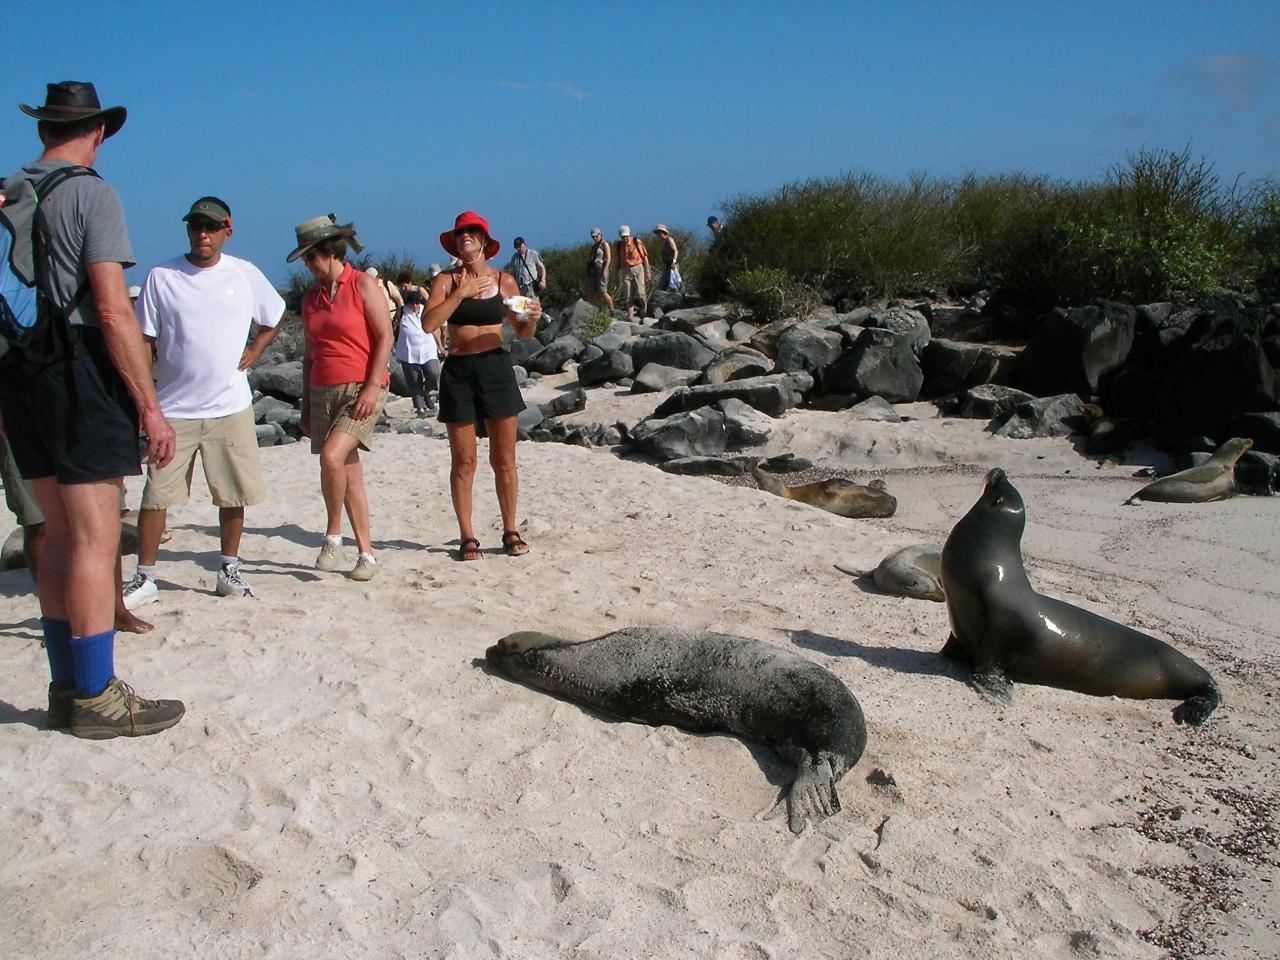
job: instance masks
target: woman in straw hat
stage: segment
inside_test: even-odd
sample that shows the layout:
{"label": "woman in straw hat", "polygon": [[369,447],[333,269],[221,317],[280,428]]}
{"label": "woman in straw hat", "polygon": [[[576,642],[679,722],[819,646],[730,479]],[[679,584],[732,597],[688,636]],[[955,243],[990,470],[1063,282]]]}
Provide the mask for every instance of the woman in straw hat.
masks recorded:
{"label": "woman in straw hat", "polygon": [[302,307],[305,337],[302,431],[311,437],[311,451],[320,455],[321,487],[327,514],[326,534],[315,567],[326,572],[338,568],[342,513],[345,506],[359,553],[351,578],[362,582],[373,578],[376,562],[372,552],[369,508],[359,450],[370,450],[374,427],[385,402],[389,359],[393,340],[386,300],[373,277],[345,262],[348,246],[361,252],[353,224],[339,225],[332,214],[303,222],[295,228],[297,246],[286,260],[291,263],[301,257],[317,283],[305,294]]}
{"label": "woman in straw hat", "polygon": [[442,367],[439,391],[440,420],[447,425],[451,456],[450,488],[459,527],[459,560],[477,560],[483,556],[472,525],[472,491],[477,458],[477,435],[490,438],[489,462],[492,466],[503,525],[502,548],[509,556],[521,556],[529,550],[517,529],[518,480],[515,459],[517,414],[526,407],[513,373],[510,355],[502,346],[503,320],[509,322],[519,337],[527,339],[534,334],[543,309],[536,299],[530,299],[519,313],[503,303],[520,294],[513,275],[491,267],[486,262],[497,254],[501,244],[492,238],[487,221],[472,210],[458,215],[453,228],[440,234],[441,246],[461,265],[434,278],[421,326],[427,334],[449,324],[449,354]]}

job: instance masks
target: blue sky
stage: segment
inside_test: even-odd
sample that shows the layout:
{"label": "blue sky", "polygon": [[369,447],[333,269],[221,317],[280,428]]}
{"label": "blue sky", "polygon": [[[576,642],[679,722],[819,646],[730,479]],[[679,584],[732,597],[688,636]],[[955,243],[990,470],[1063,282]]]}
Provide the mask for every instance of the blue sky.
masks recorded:
{"label": "blue sky", "polygon": [[[582,242],[597,223],[612,238],[620,222],[647,229],[656,221],[698,229],[726,197],[769,190],[786,182],[862,169],[885,175],[1026,172],[1090,180],[1136,148],[1165,147],[1207,155],[1224,178],[1280,177],[1280,5],[1274,2],[1044,3],[573,3],[525,1],[512,4],[69,3],[10,0],[6,22],[31,26],[32,42],[20,45],[7,33],[0,87],[0,165],[8,172],[39,154],[34,125],[16,106],[42,103],[48,80],[92,80],[106,104],[129,107],[128,124],[102,149],[97,167],[121,191],[139,264],[128,276],[139,283],[147,266],[186,251],[180,216],[197,196],[212,192],[231,202],[237,231],[226,251],[249,258],[282,285],[296,222],[331,211],[355,223],[370,253],[410,253],[422,265],[444,258],[437,237],[463,208],[487,215],[507,255],[516,232],[536,247]],[[41,23],[56,25],[57,41],[35,39]]]}

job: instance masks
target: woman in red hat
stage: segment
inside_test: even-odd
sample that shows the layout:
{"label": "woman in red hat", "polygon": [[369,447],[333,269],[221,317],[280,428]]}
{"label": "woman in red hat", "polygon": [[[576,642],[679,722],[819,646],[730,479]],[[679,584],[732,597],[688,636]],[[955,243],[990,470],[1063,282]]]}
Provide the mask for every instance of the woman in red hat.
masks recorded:
{"label": "woman in red hat", "polygon": [[472,491],[477,459],[477,435],[490,437],[489,461],[495,475],[495,485],[503,523],[502,548],[510,556],[524,555],[529,549],[517,530],[518,480],[515,461],[517,415],[526,408],[514,375],[510,355],[502,346],[503,321],[509,322],[519,337],[526,339],[534,335],[543,310],[536,299],[515,304],[524,309],[514,310],[504,302],[520,295],[515,277],[486,263],[498,253],[501,244],[492,238],[487,221],[471,210],[457,216],[453,229],[440,234],[441,246],[461,264],[434,279],[422,321],[423,332],[431,333],[448,323],[450,351],[441,371],[439,389],[439,420],[447,425],[451,456],[450,491],[459,526],[459,560],[477,560],[483,556],[472,525]]}

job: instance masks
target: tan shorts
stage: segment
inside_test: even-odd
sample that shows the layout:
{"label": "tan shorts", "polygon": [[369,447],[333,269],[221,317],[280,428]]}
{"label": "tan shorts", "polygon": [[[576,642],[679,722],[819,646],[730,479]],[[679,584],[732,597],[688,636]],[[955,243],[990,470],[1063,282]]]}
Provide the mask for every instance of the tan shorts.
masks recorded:
{"label": "tan shorts", "polygon": [[361,449],[370,450],[375,427],[386,401],[387,389],[384,385],[379,391],[376,407],[370,416],[361,422],[353,419],[350,414],[354,402],[363,386],[363,382],[347,383],[315,386],[310,389],[310,409],[311,453],[321,454],[325,442],[330,433],[336,430],[350,435],[356,438]]}
{"label": "tan shorts", "polygon": [[26,527],[43,524],[44,517],[37,503],[31,483],[21,477],[6,440],[0,438],[0,479],[4,486],[6,504],[17,520],[19,526]]}
{"label": "tan shorts", "polygon": [[260,464],[252,407],[224,417],[198,420],[174,419],[169,421],[175,432],[175,455],[167,466],[160,468],[150,465],[141,503],[141,509],[164,509],[188,502],[195,461],[198,452],[213,502],[218,507],[241,507],[261,503],[266,497]]}

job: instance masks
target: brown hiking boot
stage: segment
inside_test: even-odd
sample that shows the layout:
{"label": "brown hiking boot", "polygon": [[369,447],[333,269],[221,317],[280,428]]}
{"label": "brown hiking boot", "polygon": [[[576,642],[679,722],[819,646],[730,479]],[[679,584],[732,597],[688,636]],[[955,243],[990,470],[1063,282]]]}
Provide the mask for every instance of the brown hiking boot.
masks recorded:
{"label": "brown hiking boot", "polygon": [[48,689],[47,729],[56,730],[66,729],[70,725],[74,688],[57,688],[50,682]]}
{"label": "brown hiking boot", "polygon": [[174,700],[150,700],[140,697],[125,683],[114,676],[101,693],[91,698],[75,698],[72,703],[69,725],[70,732],[75,736],[90,739],[107,739],[119,736],[143,736],[157,733],[177,723],[186,711],[183,702]]}

